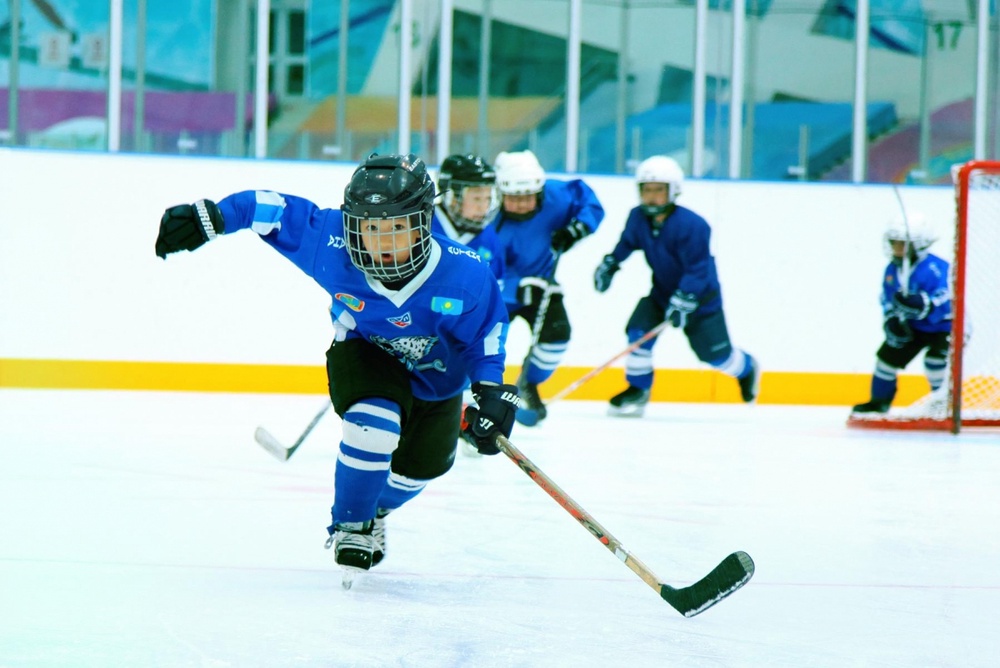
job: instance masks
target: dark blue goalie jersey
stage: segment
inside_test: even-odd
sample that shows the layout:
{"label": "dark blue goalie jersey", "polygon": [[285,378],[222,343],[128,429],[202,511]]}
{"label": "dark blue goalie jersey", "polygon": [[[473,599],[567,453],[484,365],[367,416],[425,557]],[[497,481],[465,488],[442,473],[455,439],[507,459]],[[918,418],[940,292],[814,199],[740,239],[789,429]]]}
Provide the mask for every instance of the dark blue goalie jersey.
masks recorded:
{"label": "dark blue goalie jersey", "polygon": [[362,338],[390,353],[409,370],[414,397],[424,400],[439,400],[459,395],[468,382],[487,381],[502,384],[508,319],[493,272],[476,253],[442,235],[432,234],[430,257],[423,269],[400,291],[391,290],[353,266],[346,247],[342,213],[339,209],[322,209],[304,198],[267,191],[245,191],[228,196],[219,203],[227,234],[248,228],[316,281],[332,298],[331,312],[337,339]]}

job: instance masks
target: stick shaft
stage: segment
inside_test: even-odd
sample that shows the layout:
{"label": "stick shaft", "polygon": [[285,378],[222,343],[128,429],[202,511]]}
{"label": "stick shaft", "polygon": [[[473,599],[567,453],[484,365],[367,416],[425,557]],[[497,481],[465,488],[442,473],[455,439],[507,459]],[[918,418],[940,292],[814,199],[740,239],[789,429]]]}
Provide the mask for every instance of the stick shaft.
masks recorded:
{"label": "stick shaft", "polygon": [[664,329],[670,325],[670,321],[664,321],[657,326],[646,333],[623,350],[603,364],[595,368],[560,391],[552,397],[548,399],[547,403],[550,404],[564,398],[597,375],[607,369],[615,362],[633,352],[646,342],[660,334]]}

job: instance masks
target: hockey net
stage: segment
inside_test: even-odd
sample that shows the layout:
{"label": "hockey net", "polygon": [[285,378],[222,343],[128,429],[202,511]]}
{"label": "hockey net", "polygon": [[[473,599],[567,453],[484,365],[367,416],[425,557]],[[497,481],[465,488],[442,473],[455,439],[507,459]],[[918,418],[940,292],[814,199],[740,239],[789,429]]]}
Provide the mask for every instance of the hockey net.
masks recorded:
{"label": "hockey net", "polygon": [[942,388],[921,398],[910,406],[892,409],[886,414],[851,415],[850,426],[888,429],[937,429],[958,432],[961,427],[1000,427],[1000,260],[997,256],[1000,245],[1000,161],[974,161],[954,168],[956,208],[954,259],[951,266],[953,322],[949,360],[949,380]]}

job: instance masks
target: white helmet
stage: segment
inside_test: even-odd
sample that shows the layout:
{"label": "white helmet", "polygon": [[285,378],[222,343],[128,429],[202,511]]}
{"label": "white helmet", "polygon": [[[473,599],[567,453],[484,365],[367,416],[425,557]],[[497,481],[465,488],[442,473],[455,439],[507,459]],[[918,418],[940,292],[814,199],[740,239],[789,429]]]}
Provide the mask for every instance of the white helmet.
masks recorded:
{"label": "white helmet", "polygon": [[913,252],[919,259],[927,254],[927,249],[938,239],[937,235],[924,215],[920,213],[911,213],[906,216],[898,215],[890,220],[883,236],[885,250],[888,256],[892,257],[891,241],[908,241]]}
{"label": "white helmet", "polygon": [[503,195],[523,195],[536,194],[542,192],[545,181],[545,173],[533,152],[529,150],[518,152],[501,152],[497,157],[494,164],[499,190]]}
{"label": "white helmet", "polygon": [[662,155],[657,155],[648,158],[640,163],[636,170],[636,180],[640,188],[643,183],[663,183],[668,185],[668,202],[672,203],[681,194],[684,174],[682,169],[675,159]]}

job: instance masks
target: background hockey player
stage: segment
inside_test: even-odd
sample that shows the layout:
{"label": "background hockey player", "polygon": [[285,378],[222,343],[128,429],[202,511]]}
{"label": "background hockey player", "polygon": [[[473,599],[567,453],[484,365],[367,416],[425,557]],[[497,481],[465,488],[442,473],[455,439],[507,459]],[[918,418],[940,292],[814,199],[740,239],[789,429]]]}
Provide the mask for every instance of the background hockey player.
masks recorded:
{"label": "background hockey player", "polygon": [[169,208],[162,217],[156,245],[157,256],[196,248],[219,235],[250,228],[332,295],[335,336],[326,358],[332,404],[344,423],[336,466],[334,503],[327,547],[334,547],[336,561],[346,569],[367,570],[386,555],[384,516],[416,496],[428,482],[450,470],[455,456],[463,388],[470,378],[480,407],[471,418],[471,435],[483,454],[497,454],[496,436],[510,434],[517,404],[516,387],[503,384],[507,315],[494,275],[479,257],[444,237],[430,233],[435,189],[422,160],[411,155],[370,156],[352,175],[340,210],[324,209],[305,199],[269,191],[246,191],[225,197],[217,205],[209,200]]}
{"label": "background hockey player", "polygon": [[546,410],[539,395],[538,386],[549,378],[562,360],[571,336],[571,327],[563,301],[562,291],[554,279],[558,258],[580,240],[596,230],[604,217],[604,210],[593,190],[580,179],[565,181],[548,179],[532,151],[499,153],[496,160],[497,181],[502,200],[501,212],[494,224],[504,252],[504,297],[511,320],[519,315],[532,329],[533,345],[529,348],[518,383],[522,401],[517,420],[531,426],[546,417]]}
{"label": "background hockey player", "polygon": [[[703,217],[675,202],[681,191],[684,175],[677,162],[666,156],[653,156],[643,161],[637,169],[636,176],[641,204],[630,211],[619,241],[611,253],[606,255],[594,275],[595,289],[605,293],[622,262],[637,250],[642,252],[652,272],[652,289],[648,295],[640,299],[626,325],[628,341],[634,342],[666,320],[683,331],[698,359],[737,379],[743,400],[750,403],[757,397],[759,372],[755,358],[731,344],[724,315],[721,291],[714,258],[710,250],[710,227]],[[649,398],[653,380],[652,350],[658,337],[652,337],[630,354],[625,362],[628,388],[611,399],[609,413],[613,415],[642,415]]]}
{"label": "background hockey player", "polygon": [[883,239],[885,250],[891,259],[884,271],[880,299],[883,311],[885,340],[877,351],[869,401],[852,407],[854,413],[887,413],[897,390],[897,374],[925,349],[924,370],[932,391],[939,389],[945,380],[952,318],[948,262],[927,251],[937,238],[923,215],[914,214],[906,218],[900,217],[890,221]]}
{"label": "background hockey player", "polygon": [[453,154],[444,159],[440,167],[438,181],[438,190],[441,196],[435,223],[446,236],[471,248],[487,262],[499,280],[503,274],[503,259],[495,228],[489,225],[499,210],[500,200],[495,171],[491,165],[480,156],[472,154]]}

